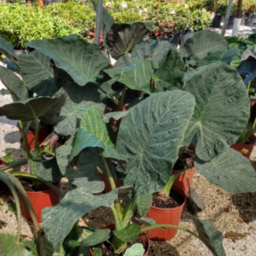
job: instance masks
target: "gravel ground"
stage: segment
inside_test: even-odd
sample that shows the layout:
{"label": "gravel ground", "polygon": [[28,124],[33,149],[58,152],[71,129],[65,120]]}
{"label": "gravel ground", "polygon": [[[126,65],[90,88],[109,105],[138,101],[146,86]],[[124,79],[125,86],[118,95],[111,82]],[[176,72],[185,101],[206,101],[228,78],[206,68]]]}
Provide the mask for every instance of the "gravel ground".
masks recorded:
{"label": "gravel ground", "polygon": [[[198,215],[203,219],[210,219],[218,230],[220,230],[224,235],[229,232],[239,233],[246,236],[242,239],[238,239],[224,238],[223,243],[227,256],[256,256],[255,244],[256,242],[256,193],[249,193],[233,195],[211,184],[202,176],[196,171],[193,180],[193,186],[205,203],[206,209]],[[159,256],[210,256],[212,255],[204,245],[200,241],[181,231],[179,231],[175,238],[170,241],[165,243],[161,242],[151,242],[152,252],[150,255]],[[4,117],[0,117],[0,157],[12,151],[16,160],[24,158],[25,152],[20,148],[19,135],[16,125],[16,121],[11,121]],[[16,217],[15,213],[8,211],[8,206],[12,199],[9,193],[6,192],[0,196],[0,233],[5,233],[16,234],[17,226]],[[86,225],[97,228],[113,222],[112,214],[107,209],[102,207],[85,216],[80,221],[81,225]],[[22,236],[32,238],[34,230],[30,221],[22,219]],[[0,106],[5,104],[11,102],[11,97],[7,95],[3,96],[0,95]],[[61,188],[64,192],[70,189],[64,178],[61,183]],[[252,164],[256,167],[256,146],[251,157]],[[181,226],[194,230],[192,224],[185,222],[181,222]],[[249,28],[244,28],[242,26],[241,33]],[[0,83],[0,90],[5,87]],[[227,34],[231,32],[227,31]]]}

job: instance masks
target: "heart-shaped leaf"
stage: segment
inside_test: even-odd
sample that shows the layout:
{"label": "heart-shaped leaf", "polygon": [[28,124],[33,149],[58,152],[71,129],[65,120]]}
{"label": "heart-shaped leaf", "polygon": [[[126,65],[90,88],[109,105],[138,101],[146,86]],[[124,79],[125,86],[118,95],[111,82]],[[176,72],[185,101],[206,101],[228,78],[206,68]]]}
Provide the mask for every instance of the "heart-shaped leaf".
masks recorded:
{"label": "heart-shaped leaf", "polygon": [[141,229],[139,225],[135,224],[130,224],[121,230],[117,230],[113,231],[114,235],[122,241],[125,242],[131,242],[135,240],[140,235],[141,231]]}
{"label": "heart-shaped leaf", "polygon": [[[208,161],[222,152],[228,147],[236,142],[239,137],[246,126],[249,116],[250,103],[247,94],[246,89],[241,78],[235,69],[223,63],[219,64],[213,64],[199,68],[191,73],[186,75],[185,82],[185,90],[189,91],[196,98],[196,105],[193,117],[191,120],[189,133],[187,135],[193,137],[193,144],[196,145],[196,153],[199,158],[205,161]],[[192,143],[191,139],[188,143]]]}
{"label": "heart-shaped leaf", "polygon": [[172,167],[177,160],[179,148],[180,148],[190,119],[193,113],[195,101],[191,94],[181,91],[171,91],[167,92],[154,94],[131,109],[127,116],[123,118],[118,135],[117,142],[117,151],[127,157],[127,164],[126,171],[127,175],[124,181],[125,186],[134,186],[136,196],[141,196],[159,191],[161,191],[169,180]]}
{"label": "heart-shaped leaf", "polygon": [[89,84],[87,83],[95,82],[99,74],[102,69],[108,66],[109,62],[108,58],[104,55],[96,44],[91,44],[81,39],[77,38],[69,37],[64,38],[48,39],[40,40],[36,40],[25,44],[30,47],[38,50],[53,60],[56,66],[57,67],[66,71],[74,80],[78,85],[83,86]]}
{"label": "heart-shaped leaf", "polygon": [[19,66],[22,77],[26,85],[30,90],[34,92],[39,96],[48,96],[52,97],[59,89],[55,83],[54,78],[53,70],[50,66],[50,58],[39,51],[35,50],[29,54],[23,54],[19,55]]}
{"label": "heart-shaped leaf", "polygon": [[130,53],[136,45],[137,44],[143,41],[143,37],[144,38],[148,32],[148,31],[146,27],[143,23],[135,23],[126,27],[122,30],[118,32],[118,35],[114,46],[111,52],[112,57],[116,59],[123,55]]}
{"label": "heart-shaped leaf", "polygon": [[205,163],[195,158],[195,165],[200,173],[210,182],[222,188],[230,193],[243,193],[256,191],[255,183],[256,181],[256,173],[249,160],[242,155],[241,153],[229,148],[217,157],[211,160],[211,162]]}
{"label": "heart-shaped leaf", "polygon": [[51,207],[52,208],[47,207],[42,210],[42,217],[44,225],[44,230],[47,238],[51,243],[56,251],[58,251],[60,246],[74,225],[78,220],[82,216],[86,213],[91,211],[101,206],[110,207],[116,198],[118,190],[114,190],[105,195],[95,196],[87,192],[87,188],[82,187],[68,192],[58,205]]}
{"label": "heart-shaped leaf", "polygon": [[223,51],[227,50],[227,42],[224,37],[213,31],[208,30],[204,30],[195,33],[192,38],[188,39],[182,46],[180,50],[182,56],[185,57],[191,57],[193,56],[197,58],[195,59],[202,59],[204,58],[210,53],[216,52]]}

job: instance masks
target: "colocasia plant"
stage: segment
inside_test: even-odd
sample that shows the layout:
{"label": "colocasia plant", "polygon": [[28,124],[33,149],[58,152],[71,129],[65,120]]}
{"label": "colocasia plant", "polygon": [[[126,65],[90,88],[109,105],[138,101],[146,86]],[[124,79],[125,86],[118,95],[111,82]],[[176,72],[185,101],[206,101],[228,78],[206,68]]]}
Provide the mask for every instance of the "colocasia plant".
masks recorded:
{"label": "colocasia plant", "polygon": [[[197,44],[191,44],[192,39],[188,40],[179,53],[174,46],[167,42],[151,40],[143,40],[150,28],[149,23],[116,24],[106,10],[102,8],[103,18],[103,35],[109,56],[117,62],[112,66],[109,58],[102,53],[97,45],[88,43],[75,36],[53,39],[38,40],[27,43],[27,46],[36,50],[26,56],[26,72],[21,70],[23,78],[30,90],[40,95],[52,92],[49,99],[55,99],[65,95],[66,100],[59,117],[54,123],[54,131],[59,135],[67,138],[64,145],[56,149],[54,156],[62,175],[76,188],[65,195],[58,205],[42,210],[43,228],[45,236],[43,240],[43,251],[47,248],[64,255],[106,255],[102,245],[118,255],[125,255],[132,243],[143,243],[141,255],[147,251],[149,244],[142,232],[157,228],[177,228],[191,234],[201,240],[209,249],[213,255],[222,256],[226,255],[222,245],[222,234],[207,220],[200,220],[195,216],[190,216],[197,229],[197,234],[178,226],[155,223],[154,219],[144,218],[152,203],[152,195],[159,192],[166,198],[170,195],[173,182],[178,175],[171,175],[173,167],[180,155],[180,149],[189,146],[192,142],[195,147],[195,165],[200,173],[205,176],[207,180],[231,193],[241,193],[255,190],[256,174],[249,161],[239,153],[229,148],[240,136],[249,118],[250,103],[244,83],[236,70],[225,63],[209,63],[188,72],[184,60],[197,63],[211,52],[225,50],[226,42],[220,35],[210,31],[203,31],[194,36],[200,38]],[[114,224],[98,230],[78,227],[77,222],[83,215],[102,206],[112,209]],[[109,193],[98,195],[104,188],[104,184],[100,178],[98,169],[103,172],[111,188]],[[124,185],[118,188],[114,181],[123,177]],[[109,103],[116,111],[104,114]],[[28,79],[33,70],[39,80]],[[121,200],[125,193],[128,197],[125,206]],[[50,71],[41,76],[42,68]],[[32,59],[37,59],[37,65]]]}

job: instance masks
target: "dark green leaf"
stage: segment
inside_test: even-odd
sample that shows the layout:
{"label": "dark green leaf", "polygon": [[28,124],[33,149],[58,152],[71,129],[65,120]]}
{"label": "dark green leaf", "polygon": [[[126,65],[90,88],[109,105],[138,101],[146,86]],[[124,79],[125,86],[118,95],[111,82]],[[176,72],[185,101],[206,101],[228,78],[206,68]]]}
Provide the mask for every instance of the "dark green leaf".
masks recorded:
{"label": "dark green leaf", "polygon": [[84,148],[95,147],[102,148],[103,152],[103,156],[106,158],[112,158],[122,160],[124,160],[122,156],[119,155],[109,137],[106,126],[102,119],[101,115],[98,109],[93,107],[89,107],[80,112],[81,121],[80,126],[81,127],[78,131],[73,147],[71,158],[72,159],[81,152]]}
{"label": "dark green leaf", "polygon": [[228,49],[228,50],[211,53],[203,59],[198,61],[198,65],[201,66],[210,64],[215,63],[224,63],[229,64],[233,61],[238,60],[240,60],[241,56],[240,51],[238,48],[230,48],[232,49]]}
{"label": "dark green leaf", "polygon": [[[223,63],[221,64],[213,64],[206,66],[204,66],[186,75],[185,82],[185,90],[189,91],[196,98],[196,105],[193,117],[191,120],[189,133],[187,135],[193,137],[193,143],[196,147],[196,153],[199,158],[205,161],[208,161],[219,154],[231,145],[235,143],[241,134],[245,127],[249,117],[250,102],[245,87],[241,78],[235,69]],[[188,143],[192,143],[191,139]]]}
{"label": "dark green leaf", "polygon": [[122,30],[118,32],[118,35],[114,46],[111,52],[112,57],[116,59],[125,54],[127,54],[131,52],[136,45],[137,44],[143,41],[143,37],[144,38],[148,32],[148,31],[146,27],[143,23],[135,23],[131,25],[126,27]]}
{"label": "dark green leaf", "polygon": [[4,38],[0,37],[0,53],[3,54],[10,59],[10,61],[17,65],[18,63],[17,59],[17,55],[15,54],[13,45],[10,44],[6,42],[6,40]]}
{"label": "dark green leaf", "polygon": [[40,118],[44,123],[49,124],[53,124],[56,119],[59,115],[61,107],[65,104],[65,96],[63,95],[59,98],[54,98],[44,97],[32,98],[7,104],[0,108],[0,116],[4,116],[3,115],[12,120],[17,120],[28,121],[32,120],[36,118]]}
{"label": "dark green leaf", "polygon": [[211,162],[207,163],[202,162],[196,159],[195,165],[200,173],[205,176],[208,181],[222,188],[230,193],[243,193],[256,191],[255,182],[256,184],[256,173],[249,160],[242,155],[241,153],[229,148],[217,157],[211,160]]}
{"label": "dark green leaf", "polygon": [[79,127],[80,118],[81,114],[81,108],[85,108],[88,107],[93,106],[97,107],[102,114],[105,106],[100,100],[100,96],[98,92],[98,87],[93,84],[89,84],[85,87],[81,87],[74,83],[70,82],[59,90],[59,92],[55,95],[60,95],[64,93],[67,95],[66,102],[61,111],[61,118],[55,125],[55,130],[58,134],[63,136],[67,136],[73,133],[77,126]]}
{"label": "dark green leaf", "polygon": [[111,230],[109,229],[100,229],[102,230],[97,230],[94,232],[89,236],[80,242],[81,245],[84,246],[93,246],[101,243],[109,239],[111,235]]}
{"label": "dark green leaf", "polygon": [[135,189],[136,196],[141,196],[162,190],[170,178],[170,174],[173,165],[177,160],[179,148],[182,146],[184,136],[190,119],[193,113],[195,101],[191,94],[181,91],[170,91],[172,92],[157,93],[149,97],[136,106],[123,118],[118,135],[117,144],[117,150],[127,157],[127,163],[126,171],[127,175],[124,181],[125,186],[133,186]]}
{"label": "dark green leaf", "polygon": [[216,52],[223,51],[227,50],[227,43],[224,37],[213,31],[208,30],[204,30],[195,33],[192,38],[188,39],[182,46],[180,50],[182,56],[185,57],[190,57],[195,56],[197,60],[198,59],[202,59],[204,58],[210,53]]}
{"label": "dark green leaf", "polygon": [[27,46],[34,48],[40,51],[47,56],[53,60],[57,68],[65,70],[74,80],[78,85],[83,86],[89,84],[87,83],[95,82],[99,74],[102,69],[108,66],[109,62],[108,58],[104,55],[96,44],[91,44],[79,38],[68,37],[64,38],[48,39],[41,40],[37,40],[30,42],[26,43]]}
{"label": "dark green leaf", "polygon": [[42,212],[42,217],[44,225],[44,230],[47,238],[51,243],[56,251],[58,251],[60,246],[74,225],[79,219],[82,216],[86,213],[91,211],[101,206],[110,207],[116,198],[117,196],[117,190],[112,191],[105,195],[95,196],[87,192],[87,188],[79,188],[72,191],[68,192],[58,205],[54,206],[50,208],[44,208]]}
{"label": "dark green leaf", "polygon": [[2,82],[6,87],[10,93],[14,101],[21,100],[28,98],[28,91],[26,87],[19,77],[13,72],[10,70],[2,66],[0,66],[0,78]]}
{"label": "dark green leaf", "polygon": [[43,54],[40,51],[36,50],[27,55],[23,54],[19,55],[19,66],[22,77],[26,85],[30,90],[34,92],[39,96],[48,96],[52,97],[59,89],[55,83],[54,78],[53,71],[50,65],[50,57]]}
{"label": "dark green leaf", "polygon": [[138,238],[141,232],[141,229],[139,225],[135,224],[130,224],[121,230],[117,230],[113,231],[114,235],[122,241],[125,242],[131,242]]}
{"label": "dark green leaf", "polygon": [[16,209],[16,205],[15,202],[13,202],[9,204],[8,207],[8,211],[13,212],[15,212],[17,208]]}
{"label": "dark green leaf", "polygon": [[183,87],[183,83],[184,83],[183,79],[185,72],[185,64],[176,50],[172,49],[170,49],[168,54],[165,60],[161,66],[156,72],[153,76],[153,78],[156,84],[157,88],[162,89],[160,90],[168,89],[166,90],[180,89]]}
{"label": "dark green leaf", "polygon": [[94,247],[93,249],[92,247],[93,254],[96,256],[102,256],[102,250],[100,248]]}

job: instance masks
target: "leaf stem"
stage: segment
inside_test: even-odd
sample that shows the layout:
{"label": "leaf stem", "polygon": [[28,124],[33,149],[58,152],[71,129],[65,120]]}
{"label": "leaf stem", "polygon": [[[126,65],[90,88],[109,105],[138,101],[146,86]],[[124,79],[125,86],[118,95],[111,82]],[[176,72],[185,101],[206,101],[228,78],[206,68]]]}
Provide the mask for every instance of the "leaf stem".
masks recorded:
{"label": "leaf stem", "polygon": [[175,174],[172,174],[169,180],[164,188],[164,193],[165,191],[166,196],[169,196],[170,192],[171,189],[173,184],[178,176],[184,172],[185,171],[187,170],[185,169],[179,171]]}
{"label": "leaf stem", "polygon": [[189,180],[187,171],[186,169],[185,173],[188,186],[189,190],[189,199],[191,205],[191,195],[192,197],[191,193],[191,189]]}

